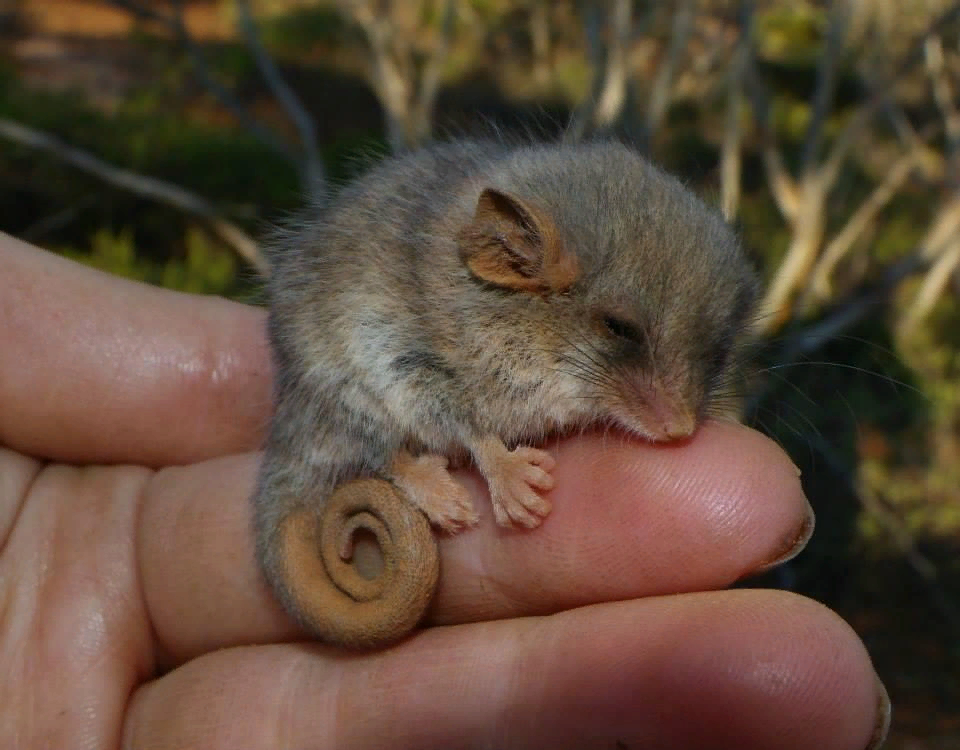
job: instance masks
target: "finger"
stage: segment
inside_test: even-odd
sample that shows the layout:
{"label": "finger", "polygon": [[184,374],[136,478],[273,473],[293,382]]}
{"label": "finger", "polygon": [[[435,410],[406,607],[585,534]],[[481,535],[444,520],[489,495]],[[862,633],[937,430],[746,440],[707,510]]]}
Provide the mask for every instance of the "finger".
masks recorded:
{"label": "finger", "polygon": [[391,650],[353,658],[316,647],[287,645],[224,650],[202,657],[140,689],[131,701],[124,730],[124,747],[289,748],[503,748],[701,748],[857,750],[865,749],[878,721],[878,695],[871,663],[858,639],[840,619],[815,602],[781,592],[740,590],[597,605],[552,616],[429,630]]}
{"label": "finger", "polygon": [[[494,532],[489,501],[485,497],[476,505],[481,512],[480,532],[442,538],[442,572],[431,620],[443,624],[518,615],[542,614],[601,601],[721,587],[799,551],[813,530],[813,516],[800,484],[796,468],[776,444],[758,433],[738,425],[709,423],[689,443],[657,445],[609,436],[595,436],[565,442],[559,446],[554,489],[548,496],[554,505],[541,530],[532,533],[521,530]],[[485,495],[483,484],[474,474],[463,477],[477,496]]]}
{"label": "finger", "polygon": [[180,294],[114,277],[80,265],[0,234],[0,264],[3,268],[3,285],[0,291],[0,349],[8,366],[0,374],[0,443],[29,455],[77,463],[135,463],[157,466],[191,461],[256,448],[270,412],[270,367],[262,311],[218,298]]}
{"label": "finger", "polygon": [[[674,448],[589,436],[563,441],[557,448],[557,487],[550,495],[555,507],[540,529],[505,531],[496,528],[482,482],[473,475],[462,475],[484,517],[476,529],[441,539],[441,580],[431,615],[434,623],[454,623],[551,612],[592,603],[666,593],[724,587],[790,547],[810,525],[809,509],[790,461],[773,443],[752,431],[732,425],[707,425],[690,443]],[[140,576],[154,631],[172,663],[224,646],[294,637],[296,632],[261,579],[254,558],[248,497],[257,471],[255,455],[226,458],[158,473],[145,495],[138,541]]]}

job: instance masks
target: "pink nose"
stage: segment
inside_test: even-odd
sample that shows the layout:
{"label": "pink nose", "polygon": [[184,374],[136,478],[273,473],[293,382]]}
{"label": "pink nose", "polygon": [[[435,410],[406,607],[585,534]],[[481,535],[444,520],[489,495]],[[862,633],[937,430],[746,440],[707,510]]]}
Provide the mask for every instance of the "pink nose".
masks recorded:
{"label": "pink nose", "polygon": [[682,408],[664,414],[662,409],[654,408],[650,410],[654,413],[651,426],[658,433],[657,438],[663,440],[675,440],[689,437],[695,431],[696,423],[693,414],[688,410]]}
{"label": "pink nose", "polygon": [[647,407],[649,416],[648,425],[656,440],[671,441],[691,436],[696,428],[696,420],[694,412],[682,397],[671,394],[659,383],[655,383],[647,399]]}

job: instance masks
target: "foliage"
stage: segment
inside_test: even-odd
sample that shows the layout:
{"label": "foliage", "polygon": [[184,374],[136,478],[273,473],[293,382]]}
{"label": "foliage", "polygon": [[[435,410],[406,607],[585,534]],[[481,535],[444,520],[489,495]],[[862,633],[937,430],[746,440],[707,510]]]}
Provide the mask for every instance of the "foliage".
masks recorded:
{"label": "foliage", "polygon": [[132,232],[129,228],[114,234],[108,229],[100,229],[90,239],[89,250],[81,251],[71,248],[63,248],[59,250],[64,256],[106,272],[135,280],[192,293],[231,296],[241,296],[246,292],[238,276],[237,261],[230,252],[212,243],[207,233],[197,227],[189,227],[184,237],[182,254],[158,262],[137,253]]}

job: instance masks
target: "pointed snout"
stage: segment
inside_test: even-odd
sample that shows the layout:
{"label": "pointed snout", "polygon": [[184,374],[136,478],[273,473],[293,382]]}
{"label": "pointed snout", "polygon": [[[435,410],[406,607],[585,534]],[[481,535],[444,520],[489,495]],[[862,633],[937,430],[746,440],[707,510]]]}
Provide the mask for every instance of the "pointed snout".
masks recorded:
{"label": "pointed snout", "polygon": [[654,434],[654,439],[668,441],[683,439],[692,435],[697,426],[695,416],[687,405],[662,399],[657,399],[650,403],[651,418],[649,427]]}
{"label": "pointed snout", "polygon": [[681,393],[658,380],[648,381],[635,389],[633,398],[635,405],[632,410],[635,415],[634,419],[640,422],[638,431],[657,442],[666,442],[683,439],[691,436],[697,428],[697,412],[690,399]]}

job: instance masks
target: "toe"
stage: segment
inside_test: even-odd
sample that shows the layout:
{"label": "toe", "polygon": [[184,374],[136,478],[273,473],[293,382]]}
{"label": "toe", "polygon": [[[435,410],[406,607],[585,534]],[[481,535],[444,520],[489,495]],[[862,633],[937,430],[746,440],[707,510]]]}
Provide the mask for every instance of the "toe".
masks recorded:
{"label": "toe", "polygon": [[530,466],[525,474],[525,478],[528,484],[538,489],[546,491],[552,489],[554,485],[554,480],[553,476],[539,467],[535,466]]}

